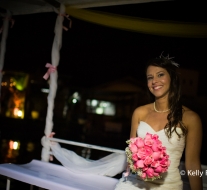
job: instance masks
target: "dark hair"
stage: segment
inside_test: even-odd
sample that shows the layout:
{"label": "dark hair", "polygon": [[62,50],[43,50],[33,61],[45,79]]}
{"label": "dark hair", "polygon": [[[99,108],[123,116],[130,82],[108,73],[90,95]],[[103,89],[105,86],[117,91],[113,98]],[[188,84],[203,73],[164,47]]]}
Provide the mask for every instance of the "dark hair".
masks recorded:
{"label": "dark hair", "polygon": [[[177,127],[180,127],[182,131],[182,135],[185,136],[187,133],[187,129],[185,125],[184,125],[182,121],[183,111],[181,100],[181,86],[179,76],[177,70],[177,66],[175,62],[168,57],[164,57],[162,56],[159,58],[151,59],[147,64],[145,72],[149,66],[155,66],[160,67],[166,69],[170,76],[171,80],[169,92],[168,103],[169,101],[170,112],[167,117],[168,121],[168,122],[165,127],[165,132],[169,139],[170,138],[171,138],[173,132],[175,131],[179,138],[182,136],[176,131]],[[151,100],[155,101],[154,100],[154,97],[149,90],[148,90]]]}

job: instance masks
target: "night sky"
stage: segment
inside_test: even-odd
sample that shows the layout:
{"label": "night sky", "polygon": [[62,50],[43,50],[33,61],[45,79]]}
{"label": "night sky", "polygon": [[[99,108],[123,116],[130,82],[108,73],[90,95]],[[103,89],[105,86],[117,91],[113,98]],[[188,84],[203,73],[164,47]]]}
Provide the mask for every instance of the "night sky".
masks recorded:
{"label": "night sky", "polygon": [[[206,72],[205,68],[207,63],[206,58],[206,45],[207,39],[197,38],[190,38],[168,37],[145,34],[114,29],[78,20],[72,17],[72,28],[67,31],[63,31],[63,41],[61,51],[61,57],[58,69],[59,75],[65,75],[70,76],[72,81],[76,81],[74,84],[82,86],[92,86],[112,80],[127,76],[131,76],[141,80],[145,80],[144,65],[150,58],[158,57],[164,50],[164,56],[168,54],[174,58],[175,62],[179,63],[181,68],[197,69],[200,73],[200,94],[207,94],[206,89],[203,88]],[[51,61],[51,51],[54,35],[54,29],[56,17],[56,13],[42,13],[40,14],[13,16],[15,22],[14,27],[9,30],[4,68],[4,70],[23,71],[23,72],[36,73],[44,75],[46,71],[45,64]],[[138,17],[158,19],[201,23],[202,22],[207,23],[205,13],[202,9],[202,5],[179,4],[175,2],[159,2],[153,3],[96,8],[92,9],[94,10],[109,12],[119,14]],[[69,25],[66,19],[64,25]]]}

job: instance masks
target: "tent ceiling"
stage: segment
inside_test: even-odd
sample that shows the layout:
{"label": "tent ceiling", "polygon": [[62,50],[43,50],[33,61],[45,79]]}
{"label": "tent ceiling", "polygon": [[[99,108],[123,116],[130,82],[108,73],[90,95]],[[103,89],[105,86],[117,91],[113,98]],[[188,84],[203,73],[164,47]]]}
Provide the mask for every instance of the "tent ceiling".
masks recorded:
{"label": "tent ceiling", "polygon": [[58,7],[59,4],[62,3],[66,5],[74,6],[78,8],[82,8],[99,7],[107,6],[120,5],[129,4],[146,3],[160,1],[167,1],[165,0],[0,0],[0,11],[5,10],[9,10],[11,11],[13,15],[18,15],[29,14],[47,12],[53,12],[53,7]]}

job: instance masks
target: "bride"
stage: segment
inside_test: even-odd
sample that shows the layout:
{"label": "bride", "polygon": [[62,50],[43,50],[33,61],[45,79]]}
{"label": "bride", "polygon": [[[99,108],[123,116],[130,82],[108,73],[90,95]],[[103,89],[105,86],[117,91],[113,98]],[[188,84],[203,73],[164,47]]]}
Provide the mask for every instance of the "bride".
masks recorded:
{"label": "bride", "polygon": [[144,181],[135,175],[131,174],[126,179],[123,176],[116,185],[115,190],[147,190],[151,189],[162,190],[168,189],[177,190],[183,190],[183,185],[178,167],[185,147],[185,165],[186,169],[190,184],[192,190],[202,190],[202,178],[198,175],[193,176],[191,172],[201,171],[200,154],[202,139],[202,126],[200,118],[196,113],[181,104],[180,97],[181,96],[179,78],[177,71],[178,64],[173,61],[169,56],[165,57],[161,55],[160,57],[149,61],[146,70],[147,84],[150,96],[153,98],[153,103],[138,107],[134,112],[132,116],[131,130],[130,137],[136,137],[138,136],[144,138],[147,132],[153,134],[157,134],[165,147],[169,156],[170,162],[171,162],[167,172],[162,175],[162,178],[154,181]]}

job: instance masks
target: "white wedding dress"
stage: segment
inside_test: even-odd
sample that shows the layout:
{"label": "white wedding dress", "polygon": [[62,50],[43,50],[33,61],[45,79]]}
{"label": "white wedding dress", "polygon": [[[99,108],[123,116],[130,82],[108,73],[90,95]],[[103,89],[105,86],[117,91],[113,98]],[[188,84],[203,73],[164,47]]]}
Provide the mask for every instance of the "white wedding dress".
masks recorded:
{"label": "white wedding dress", "polygon": [[[115,190],[181,190],[183,189],[183,185],[179,171],[179,166],[181,157],[184,149],[185,143],[185,138],[181,136],[180,140],[175,132],[172,134],[172,138],[168,139],[164,131],[164,129],[157,132],[153,130],[153,128],[145,122],[141,121],[138,127],[137,132],[138,136],[144,138],[147,132],[152,134],[156,134],[159,136],[159,140],[161,140],[163,144],[163,146],[165,146],[170,159],[171,163],[167,172],[163,174],[161,179],[152,181],[144,181],[140,178],[138,179],[136,175],[131,174],[128,176],[126,182],[123,176],[117,184],[115,188]],[[181,133],[182,132],[180,128],[178,128],[176,132]]]}

